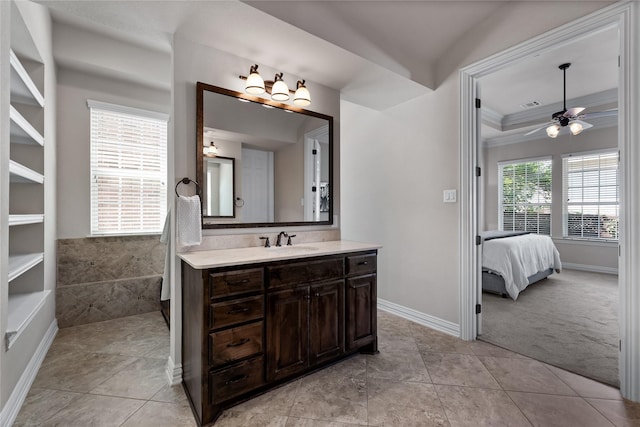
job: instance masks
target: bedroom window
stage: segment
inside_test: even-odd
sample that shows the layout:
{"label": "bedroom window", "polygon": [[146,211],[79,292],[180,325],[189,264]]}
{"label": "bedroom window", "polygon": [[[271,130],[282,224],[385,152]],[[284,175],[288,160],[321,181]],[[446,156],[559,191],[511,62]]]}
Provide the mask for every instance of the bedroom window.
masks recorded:
{"label": "bedroom window", "polygon": [[618,150],[608,150],[595,152],[571,154],[563,156],[563,189],[566,196],[564,204],[563,236],[569,238],[580,238],[604,240],[618,240],[619,222],[618,167]]}
{"label": "bedroom window", "polygon": [[91,235],[161,233],[166,212],[167,150],[167,115],[148,111],[88,100],[87,104],[90,109],[91,183],[90,187],[91,199]]}
{"label": "bedroom window", "polygon": [[502,231],[527,231],[547,235],[551,234],[552,159],[546,158],[533,159],[499,163],[499,226]]}

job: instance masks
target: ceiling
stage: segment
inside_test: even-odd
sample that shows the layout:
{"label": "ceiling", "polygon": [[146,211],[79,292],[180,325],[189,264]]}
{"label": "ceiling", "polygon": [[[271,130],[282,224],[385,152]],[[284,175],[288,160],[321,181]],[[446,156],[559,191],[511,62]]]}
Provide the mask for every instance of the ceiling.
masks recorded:
{"label": "ceiling", "polygon": [[[197,43],[223,50],[273,68],[278,68],[340,91],[342,99],[381,110],[429,92],[435,88],[434,70],[438,62],[466,33],[486,20],[509,1],[451,1],[420,0],[416,1],[385,0],[375,1],[208,1],[173,0],[118,1],[36,0],[52,9],[54,21],[78,26],[170,55],[172,34],[179,33]],[[519,104],[536,99],[548,108],[562,99],[562,76],[556,65],[568,61],[574,64],[568,71],[568,97],[572,98],[616,88],[616,70],[611,68],[611,60],[617,58],[614,32],[609,31],[586,38],[570,46],[563,46],[487,76],[481,82],[484,106],[492,110],[491,118],[507,119],[521,111]],[[486,137],[494,138],[514,127],[510,121],[509,126],[488,127]],[[166,86],[168,82],[158,82],[157,87]],[[159,73],[157,79],[162,80],[166,74]],[[88,70],[96,64],[86,64]]]}

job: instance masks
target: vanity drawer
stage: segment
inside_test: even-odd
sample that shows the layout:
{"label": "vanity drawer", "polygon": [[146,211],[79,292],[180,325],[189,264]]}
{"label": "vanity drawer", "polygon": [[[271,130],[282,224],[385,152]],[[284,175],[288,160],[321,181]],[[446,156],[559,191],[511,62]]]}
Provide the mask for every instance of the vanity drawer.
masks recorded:
{"label": "vanity drawer", "polygon": [[209,294],[211,299],[235,295],[250,292],[263,290],[263,269],[259,268],[255,269],[235,270],[233,271],[213,273],[209,274]]}
{"label": "vanity drawer", "polygon": [[347,274],[350,276],[373,273],[376,272],[377,266],[377,254],[373,253],[368,254],[348,256],[346,258],[347,270]]}
{"label": "vanity drawer", "polygon": [[210,390],[209,394],[210,400],[209,404],[213,404],[228,400],[231,398],[252,390],[264,384],[264,366],[263,357],[259,357],[254,359],[248,360],[238,365],[216,372],[209,373],[209,386]]}
{"label": "vanity drawer", "polygon": [[209,334],[209,364],[213,367],[219,367],[225,364],[244,358],[262,353],[263,345],[263,321]]}
{"label": "vanity drawer", "polygon": [[341,256],[340,258],[332,258],[313,261],[306,261],[267,267],[267,273],[268,285],[270,289],[286,286],[333,279],[344,277],[344,260]]}
{"label": "vanity drawer", "polygon": [[210,310],[209,329],[219,328],[232,325],[236,323],[246,322],[251,320],[262,319],[264,311],[263,307],[264,303],[264,298],[261,294],[260,296],[251,297],[210,304]]}

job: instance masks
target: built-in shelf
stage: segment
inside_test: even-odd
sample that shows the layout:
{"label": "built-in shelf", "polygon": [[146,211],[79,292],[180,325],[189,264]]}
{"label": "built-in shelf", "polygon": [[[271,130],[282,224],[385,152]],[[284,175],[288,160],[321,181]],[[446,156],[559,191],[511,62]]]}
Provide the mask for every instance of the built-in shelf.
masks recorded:
{"label": "built-in shelf", "polygon": [[43,223],[44,221],[44,214],[14,214],[9,216],[8,226],[15,226],[32,224]]}
{"label": "built-in shelf", "polygon": [[10,54],[11,76],[11,101],[41,106],[44,107],[44,97],[35,84],[14,52],[11,49]]}
{"label": "built-in shelf", "polygon": [[37,265],[43,261],[44,257],[44,253],[32,253],[28,254],[10,255],[8,261],[8,266],[9,274],[8,281],[10,282],[21,275]]}
{"label": "built-in shelf", "polygon": [[44,145],[44,137],[32,126],[30,122],[26,119],[10,104],[10,135],[12,143],[35,144],[42,146]]}
{"label": "built-in shelf", "polygon": [[11,347],[45,303],[47,297],[51,291],[49,290],[20,294],[8,295],[8,315],[6,332],[5,337],[5,345],[7,350]]}
{"label": "built-in shelf", "polygon": [[31,183],[42,184],[44,181],[44,176],[41,174],[18,163],[14,161],[10,160],[9,168],[10,176],[10,182],[15,183]]}

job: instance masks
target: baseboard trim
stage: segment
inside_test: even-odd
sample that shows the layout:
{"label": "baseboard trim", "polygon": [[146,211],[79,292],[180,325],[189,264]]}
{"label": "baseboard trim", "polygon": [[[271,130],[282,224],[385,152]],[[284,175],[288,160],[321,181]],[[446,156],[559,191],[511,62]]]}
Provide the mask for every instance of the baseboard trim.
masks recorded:
{"label": "baseboard trim", "polygon": [[587,265],[574,263],[570,263],[562,262],[563,268],[582,271],[600,273],[618,275],[618,268],[605,267],[599,266]]}
{"label": "baseboard trim", "polygon": [[170,385],[176,385],[182,383],[182,376],[183,372],[181,364],[176,365],[171,357],[169,357],[167,363],[165,372],[168,379]]}
{"label": "baseboard trim", "polygon": [[58,331],[58,325],[55,318],[50,325],[41,341],[13,390],[0,415],[0,425],[5,426],[9,426],[13,424],[24,402],[42,363]]}
{"label": "baseboard trim", "polygon": [[460,337],[460,327],[459,325],[418,311],[389,301],[379,298],[377,300],[378,308],[406,319],[456,337]]}

